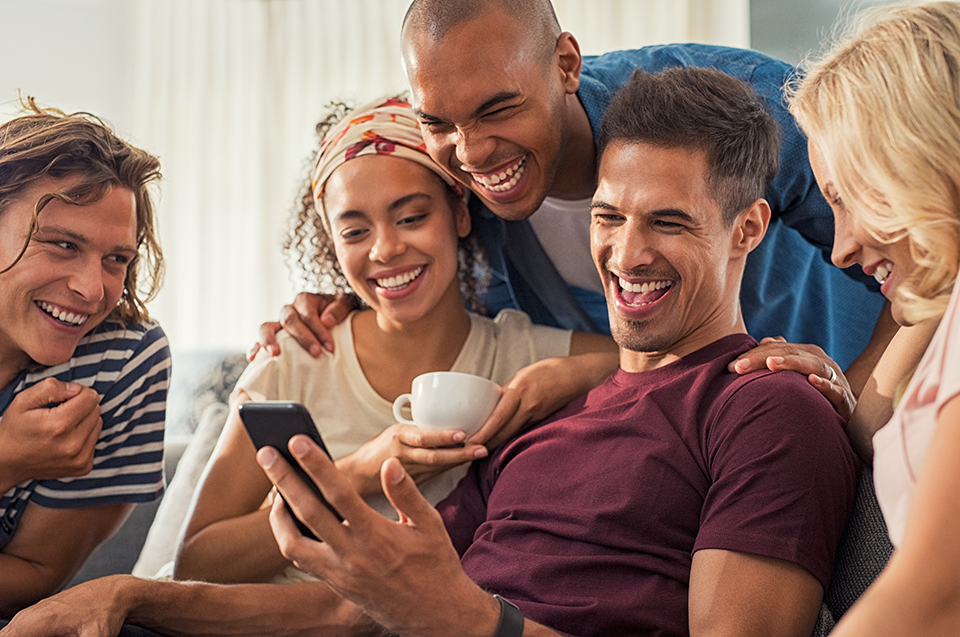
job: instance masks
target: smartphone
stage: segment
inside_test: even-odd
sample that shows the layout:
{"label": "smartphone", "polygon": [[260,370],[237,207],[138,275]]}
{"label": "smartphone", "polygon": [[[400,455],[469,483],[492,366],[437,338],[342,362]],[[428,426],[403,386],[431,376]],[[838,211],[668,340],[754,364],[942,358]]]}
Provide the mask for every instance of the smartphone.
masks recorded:
{"label": "smartphone", "polygon": [[[252,441],[257,449],[267,446],[275,448],[291,466],[305,484],[310,487],[327,508],[342,522],[343,519],[333,506],[328,503],[315,483],[289,452],[288,442],[291,437],[298,434],[304,434],[311,438],[329,457],[329,453],[307,409],[299,402],[267,401],[265,402],[246,402],[239,407],[240,418]],[[314,539],[318,539],[302,521],[297,518],[288,505],[284,502],[303,534]]]}

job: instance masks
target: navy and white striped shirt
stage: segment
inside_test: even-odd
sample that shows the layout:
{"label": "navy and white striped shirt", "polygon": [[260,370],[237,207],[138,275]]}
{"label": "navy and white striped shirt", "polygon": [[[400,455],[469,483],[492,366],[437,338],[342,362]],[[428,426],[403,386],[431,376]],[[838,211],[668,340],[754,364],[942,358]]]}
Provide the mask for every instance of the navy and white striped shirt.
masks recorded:
{"label": "navy and white striped shirt", "polygon": [[9,542],[29,501],[48,508],[81,508],[111,504],[152,501],[163,494],[163,442],[166,400],[171,362],[166,336],[158,323],[150,322],[124,325],[106,320],[81,340],[71,359],[62,365],[24,370],[13,382],[0,390],[0,427],[3,414],[17,394],[49,377],[93,388],[101,397],[100,407],[103,427],[95,449],[93,470],[84,476],[54,480],[33,480],[22,483],[0,497],[0,548]]}

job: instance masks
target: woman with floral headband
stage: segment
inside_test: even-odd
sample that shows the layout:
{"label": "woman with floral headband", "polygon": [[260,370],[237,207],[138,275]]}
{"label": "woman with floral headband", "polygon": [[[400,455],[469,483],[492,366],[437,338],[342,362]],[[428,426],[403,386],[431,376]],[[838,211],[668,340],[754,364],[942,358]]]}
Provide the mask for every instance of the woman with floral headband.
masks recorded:
{"label": "woman with floral headband", "polygon": [[[466,311],[464,297],[477,308],[476,256],[470,240],[470,219],[461,187],[426,155],[415,115],[406,101],[386,98],[347,113],[339,108],[317,128],[324,136],[289,245],[297,253],[309,279],[331,281],[338,291],[355,293],[365,305],[332,330],[336,351],[316,359],[289,337],[281,337],[282,354],[272,358],[262,351],[238,382],[229,420],[199,489],[177,556],[175,577],[220,582],[288,581],[308,578],[281,557],[268,522],[268,508],[261,507],[272,486],[255,461],[255,450],[240,422],[236,407],[250,398],[287,400],[305,403],[336,463],[351,476],[357,489],[385,515],[396,516],[380,491],[379,468],[388,457],[399,457],[433,504],[447,495],[465,473],[468,462],[486,456],[495,432],[489,426],[467,441],[462,431],[427,431],[394,422],[392,401],[409,390],[414,377],[430,371],[451,370],[483,376],[511,387],[511,393],[535,403],[551,399],[537,388],[556,385],[556,364],[566,365],[564,395],[544,408],[544,415],[596,384],[617,366],[616,347],[608,338],[533,325],[523,313],[508,309],[492,320]],[[569,363],[555,360],[570,354],[581,356]],[[509,384],[519,374],[523,391]]]}

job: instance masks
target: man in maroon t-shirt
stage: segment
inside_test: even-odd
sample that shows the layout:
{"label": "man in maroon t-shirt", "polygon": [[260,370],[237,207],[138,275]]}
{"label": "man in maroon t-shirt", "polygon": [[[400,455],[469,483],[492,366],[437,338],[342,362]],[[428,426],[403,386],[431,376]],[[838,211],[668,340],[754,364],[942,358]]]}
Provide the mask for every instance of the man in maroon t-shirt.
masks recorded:
{"label": "man in maroon t-shirt", "polygon": [[438,511],[428,506],[397,460],[387,460],[380,473],[385,492],[400,513],[400,522],[387,521],[368,508],[320,451],[303,437],[290,447],[347,522],[340,524],[271,450],[261,450],[259,460],[291,505],[324,542],[304,538],[279,502],[270,517],[283,554],[314,574],[389,630],[402,635],[503,637],[522,635],[810,635],[829,576],[834,552],[853,499],[858,465],[832,406],[799,375],[762,372],[741,376],[727,373],[727,363],[756,344],[745,332],[737,298],[745,257],[762,240],[771,212],[761,193],[777,169],[777,127],[749,87],[715,70],[677,67],[652,76],[640,70],[614,99],[604,119],[598,187],[592,202],[592,253],[605,287],[613,335],[620,347],[620,370],[600,387],[513,439],[475,467]]}

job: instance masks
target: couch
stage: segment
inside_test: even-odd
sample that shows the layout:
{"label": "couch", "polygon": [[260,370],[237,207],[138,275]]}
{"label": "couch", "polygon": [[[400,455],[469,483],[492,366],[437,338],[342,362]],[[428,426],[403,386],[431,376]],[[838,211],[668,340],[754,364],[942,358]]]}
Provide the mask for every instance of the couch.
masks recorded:
{"label": "couch", "polygon": [[173,371],[168,398],[167,421],[165,437],[164,471],[168,486],[162,499],[156,502],[139,504],[121,528],[95,552],[68,586],[109,574],[128,573],[146,577],[153,576],[162,565],[172,559],[180,526],[185,517],[194,489],[225,421],[229,394],[247,363],[243,353],[217,350],[173,354]]}
{"label": "couch", "polygon": [[[244,354],[234,352],[202,352],[174,357],[174,370],[169,399],[165,459],[168,487],[164,496],[158,503],[139,505],[117,534],[97,550],[71,584],[113,573],[130,573],[149,578],[173,558],[179,532],[197,484],[226,419],[228,397],[233,386],[246,365]],[[832,580],[825,594],[813,637],[824,637],[883,569],[893,551],[875,495],[870,467],[864,466],[859,479],[855,504],[838,549]]]}

